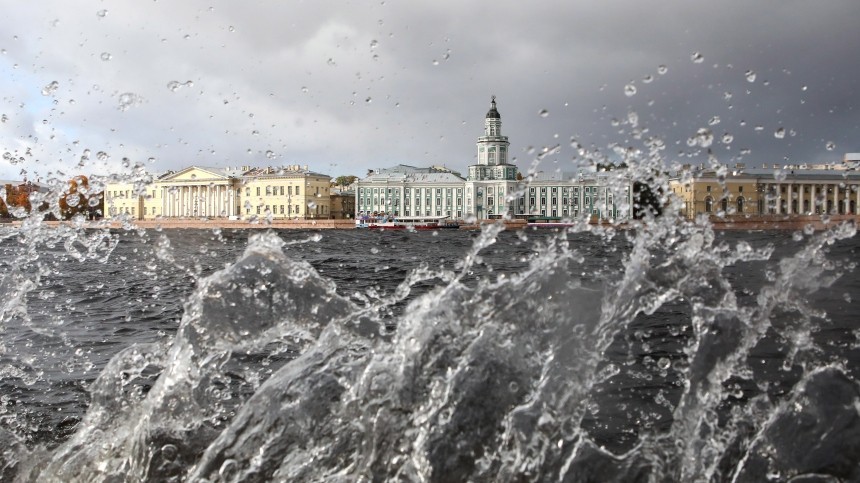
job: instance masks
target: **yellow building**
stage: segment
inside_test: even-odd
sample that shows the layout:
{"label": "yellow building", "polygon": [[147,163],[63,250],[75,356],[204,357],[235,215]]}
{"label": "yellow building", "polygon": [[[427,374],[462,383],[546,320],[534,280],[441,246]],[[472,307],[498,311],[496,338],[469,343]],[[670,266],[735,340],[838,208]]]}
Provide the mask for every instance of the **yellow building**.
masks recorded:
{"label": "yellow building", "polygon": [[289,218],[328,218],[330,210],[329,194],[330,176],[309,171],[307,167],[293,166],[278,168],[253,168],[249,166],[238,168],[217,168],[192,166],[179,171],[166,173],[148,183],[132,183],[125,181],[107,181],[105,190],[106,194],[105,204],[108,217],[127,216],[136,219],[177,218],[212,218],[251,219],[256,217]]}
{"label": "yellow building", "polygon": [[670,180],[670,190],[683,203],[682,212],[689,219],[701,214],[715,215],[720,214],[735,215],[800,215],[829,213],[836,214],[856,214],[860,203],[860,172],[840,169],[808,169],[804,166],[779,166],[747,169],[740,164],[733,169],[699,169]]}
{"label": "yellow building", "polygon": [[241,190],[242,194],[241,215],[246,218],[254,216],[270,216],[276,218],[329,218],[331,213],[330,196],[330,186],[331,180],[329,176],[309,171],[306,167],[290,166],[285,168],[270,168],[253,169],[243,174]]}

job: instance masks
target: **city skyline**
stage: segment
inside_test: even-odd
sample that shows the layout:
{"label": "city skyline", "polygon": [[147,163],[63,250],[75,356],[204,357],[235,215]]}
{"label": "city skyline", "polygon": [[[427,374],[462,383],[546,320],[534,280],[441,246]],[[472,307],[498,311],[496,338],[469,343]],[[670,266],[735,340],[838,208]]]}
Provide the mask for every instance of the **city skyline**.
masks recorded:
{"label": "city skyline", "polygon": [[336,177],[401,164],[420,166],[441,165],[462,172],[477,161],[475,145],[491,95],[496,95],[513,161],[520,169],[569,170],[584,160],[578,148],[614,156],[613,150],[644,149],[645,138],[663,138],[666,162],[701,163],[711,156],[721,163],[745,162],[749,165],[838,161],[844,152],[858,152],[857,74],[850,51],[860,36],[851,21],[860,17],[860,5],[844,0],[824,5],[730,2],[709,10],[682,2],[662,3],[659,7],[624,1],[598,5],[549,2],[526,6],[514,1],[488,4],[361,2],[342,7],[334,2],[296,2],[263,8],[258,4],[233,5],[228,2],[139,3],[91,1],[70,5],[60,2],[6,5],[0,59],[3,90],[0,130],[4,159],[0,167],[0,179],[44,177],[58,171],[64,174],[119,172],[138,162],[154,173],[195,166],[275,166],[299,164]]}

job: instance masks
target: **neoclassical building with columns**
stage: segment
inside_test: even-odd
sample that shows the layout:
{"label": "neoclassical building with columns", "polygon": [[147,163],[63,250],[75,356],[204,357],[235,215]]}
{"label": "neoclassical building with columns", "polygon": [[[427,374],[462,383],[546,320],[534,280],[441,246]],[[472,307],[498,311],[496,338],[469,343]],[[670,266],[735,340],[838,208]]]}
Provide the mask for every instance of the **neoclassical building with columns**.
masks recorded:
{"label": "neoclassical building with columns", "polygon": [[376,170],[357,182],[355,193],[355,208],[358,215],[383,214],[397,216],[447,216],[455,219],[474,218],[480,219],[515,218],[558,220],[587,216],[617,220],[629,219],[631,212],[631,182],[612,182],[619,179],[618,173],[601,173],[585,170],[573,172],[535,172],[523,179],[517,166],[510,163],[508,137],[502,134],[501,116],[494,95],[484,121],[484,134],[477,139],[477,163],[468,167],[468,173],[465,178],[458,172],[442,167],[421,168],[401,164],[390,168]]}
{"label": "neoclassical building with columns", "polygon": [[191,166],[179,171],[166,173],[147,182],[108,181],[105,188],[105,210],[108,217],[126,216],[133,219],[182,218],[217,218],[240,219],[269,218],[276,219],[299,218],[330,218],[330,176],[311,171],[305,166],[291,165],[277,168],[256,168],[248,166],[237,168],[220,168]]}
{"label": "neoclassical building with columns", "polygon": [[814,166],[804,165],[775,165],[771,167],[747,168],[742,164],[732,168],[690,170],[685,176],[678,176],[670,180],[670,189],[682,202],[684,215],[690,219],[702,214],[709,215],[725,214],[732,215],[774,215],[857,214],[860,207],[860,172],[853,170],[847,163]]}

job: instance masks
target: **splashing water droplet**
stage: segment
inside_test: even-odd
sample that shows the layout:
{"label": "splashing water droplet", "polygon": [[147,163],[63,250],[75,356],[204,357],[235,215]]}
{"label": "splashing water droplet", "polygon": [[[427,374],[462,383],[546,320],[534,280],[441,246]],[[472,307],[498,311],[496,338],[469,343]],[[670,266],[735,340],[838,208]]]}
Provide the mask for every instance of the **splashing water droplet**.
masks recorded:
{"label": "splashing water droplet", "polygon": [[780,127],[774,133],[774,137],[778,139],[783,139],[785,136],[786,132],[784,128]]}
{"label": "splashing water droplet", "polygon": [[834,150],[836,146],[834,142],[830,141],[826,143],[825,147],[828,151],[832,151]]}
{"label": "splashing water droplet", "polygon": [[54,94],[59,87],[59,83],[56,81],[52,81],[52,82],[42,88],[41,93],[44,96],[50,96]]}
{"label": "splashing water droplet", "polygon": [[691,58],[692,62],[697,63],[701,63],[704,61],[704,57],[700,52],[696,52],[691,55]]}
{"label": "splashing water droplet", "polygon": [[140,103],[142,100],[142,98],[133,93],[127,92],[120,95],[118,101],[118,109],[122,111],[126,111],[135,105]]}
{"label": "splashing water droplet", "polygon": [[543,109],[538,112],[540,117],[544,118],[548,117],[548,110],[544,109]]}
{"label": "splashing water droplet", "polygon": [[755,82],[756,78],[756,74],[755,72],[751,70],[747,70],[745,73],[745,77],[747,81],[751,83]]}
{"label": "splashing water droplet", "polygon": [[631,97],[637,93],[637,89],[635,85],[633,84],[626,84],[624,88],[624,92],[627,97]]}
{"label": "splashing water droplet", "polygon": [[714,136],[711,130],[706,128],[699,128],[695,136],[688,139],[688,145],[693,146],[708,147],[712,145],[714,138]]}

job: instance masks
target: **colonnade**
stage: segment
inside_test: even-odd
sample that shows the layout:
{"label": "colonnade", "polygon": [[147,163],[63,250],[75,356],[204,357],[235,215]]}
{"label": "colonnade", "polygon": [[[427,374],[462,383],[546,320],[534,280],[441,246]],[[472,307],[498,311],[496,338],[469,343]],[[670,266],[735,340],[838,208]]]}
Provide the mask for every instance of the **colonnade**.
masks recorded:
{"label": "colonnade", "polygon": [[162,216],[169,217],[225,217],[236,215],[235,210],[236,203],[235,192],[230,185],[207,185],[184,185],[168,187],[162,187]]}
{"label": "colonnade", "polygon": [[[840,183],[765,183],[763,195],[773,193],[770,198],[775,200],[774,206],[764,206],[765,213],[785,214],[789,215],[794,214],[821,213],[830,212],[834,213],[855,214],[860,207],[860,189],[855,185],[844,185],[840,187]],[[823,194],[822,198],[818,198],[819,193]],[[782,190],[784,186],[786,190],[784,194]]]}

